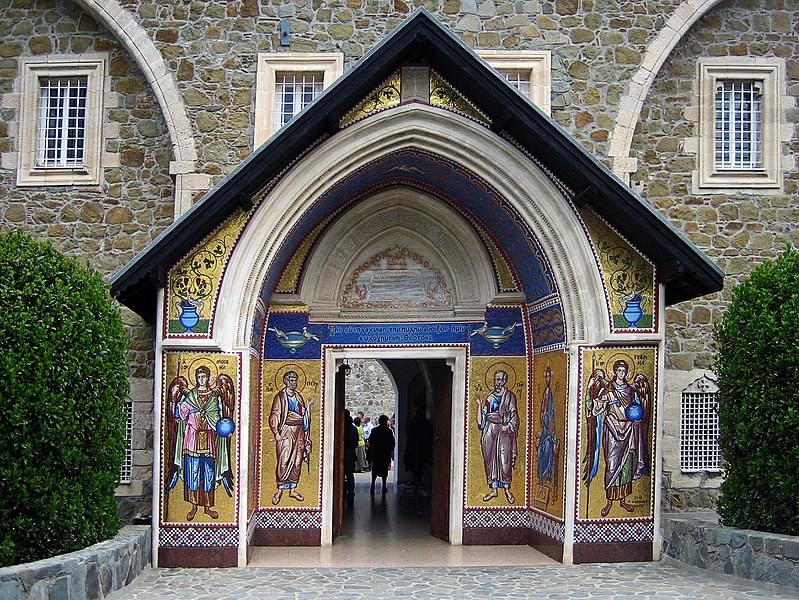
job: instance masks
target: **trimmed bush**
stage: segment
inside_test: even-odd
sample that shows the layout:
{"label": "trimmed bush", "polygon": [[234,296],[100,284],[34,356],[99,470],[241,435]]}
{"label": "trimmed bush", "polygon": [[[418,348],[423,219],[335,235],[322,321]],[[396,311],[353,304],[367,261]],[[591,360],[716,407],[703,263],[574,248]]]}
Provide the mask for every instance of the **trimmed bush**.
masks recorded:
{"label": "trimmed bush", "polygon": [[799,252],[789,247],[779,259],[761,264],[751,274],[750,279],[734,288],[732,301],[715,333],[718,352],[715,368],[719,378],[720,446],[726,465],[718,508],[723,523],[734,527],[795,535],[799,535]]}
{"label": "trimmed bush", "polygon": [[115,493],[124,446],[124,403],[129,392],[126,360],[127,336],[117,308],[99,274],[62,255],[48,243],[37,243],[21,232],[0,233],[0,465],[0,566],[27,562],[79,549],[115,535],[119,528]]}

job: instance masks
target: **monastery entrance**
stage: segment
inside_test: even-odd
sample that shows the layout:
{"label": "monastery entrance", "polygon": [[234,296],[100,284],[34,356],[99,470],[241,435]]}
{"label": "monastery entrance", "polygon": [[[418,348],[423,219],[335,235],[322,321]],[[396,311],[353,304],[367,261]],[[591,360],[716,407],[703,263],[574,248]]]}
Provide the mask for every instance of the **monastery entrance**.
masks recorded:
{"label": "monastery entrance", "polygon": [[346,523],[340,492],[342,479],[336,433],[343,407],[336,400],[336,374],[350,355],[437,361],[434,393],[451,399],[448,414],[434,414],[434,452],[450,454],[432,480],[431,530],[450,545],[528,544],[563,562],[649,560],[659,555],[660,407],[663,396],[665,306],[721,289],[721,273],[654,210],[423,9],[407,19],[301,113],[254,152],[114,278],[112,292],[140,314],[155,321],[155,426],[153,563],[158,566],[244,566],[257,546],[309,546],[329,550]]}

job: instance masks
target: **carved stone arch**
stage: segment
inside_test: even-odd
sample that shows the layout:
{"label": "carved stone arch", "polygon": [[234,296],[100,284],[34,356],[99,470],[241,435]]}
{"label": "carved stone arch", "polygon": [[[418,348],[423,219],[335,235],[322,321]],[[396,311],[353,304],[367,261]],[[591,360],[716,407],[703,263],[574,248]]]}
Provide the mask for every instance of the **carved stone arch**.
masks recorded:
{"label": "carved stone arch", "polygon": [[353,207],[334,223],[319,242],[309,260],[300,290],[300,301],[309,306],[312,320],[363,319],[376,310],[358,310],[345,306],[345,288],[358,267],[391,248],[403,249],[429,260],[431,268],[441,273],[444,287],[452,296],[451,306],[415,310],[410,305],[402,312],[408,320],[423,318],[472,319],[481,318],[486,304],[498,297],[490,259],[476,232],[453,208],[415,189],[396,187],[375,194]]}
{"label": "carved stone arch", "polygon": [[637,170],[637,161],[629,156],[635,130],[643,104],[660,70],[672,51],[693,25],[698,20],[719,4],[723,0],[688,0],[681,3],[668,20],[654,41],[649,44],[640,67],[633,77],[624,96],[619,103],[616,123],[610,139],[609,154],[613,159],[613,170],[624,181],[629,181],[629,175]]}
{"label": "carved stone arch", "polygon": [[135,60],[155,95],[167,125],[173,150],[174,159],[170,165],[170,174],[177,175],[175,206],[175,216],[185,211],[190,205],[192,192],[198,189],[207,189],[209,181],[205,181],[208,177],[201,177],[203,185],[197,186],[195,182],[184,181],[186,175],[194,175],[197,152],[191,126],[182,97],[162,56],[145,29],[136,21],[132,15],[115,0],[72,0],[110,31],[122,44],[127,51]]}
{"label": "carved stone arch", "polygon": [[220,345],[241,348],[249,347],[256,304],[268,275],[279,264],[284,242],[292,237],[293,230],[306,213],[327,190],[367,163],[395,151],[411,148],[433,153],[460,165],[491,185],[513,208],[538,242],[551,266],[564,314],[568,343],[600,343],[610,335],[605,303],[596,300],[604,297],[603,284],[588,240],[577,215],[548,176],[517,148],[488,129],[459,115],[420,104],[407,104],[375,115],[341,131],[312,150],[279,181],[262,201],[266,206],[256,212],[243,233],[232,256],[223,282],[216,314],[215,338]]}

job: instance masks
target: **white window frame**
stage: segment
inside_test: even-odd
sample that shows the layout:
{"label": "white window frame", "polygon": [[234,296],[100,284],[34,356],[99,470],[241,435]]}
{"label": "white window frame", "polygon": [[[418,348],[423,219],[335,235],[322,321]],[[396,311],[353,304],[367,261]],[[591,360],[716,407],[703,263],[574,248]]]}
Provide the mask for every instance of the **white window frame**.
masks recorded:
{"label": "white window frame", "polygon": [[551,51],[515,51],[493,50],[482,50],[477,53],[481,58],[502,75],[503,71],[520,71],[528,74],[530,85],[529,99],[537,105],[547,115],[551,115]]}
{"label": "white window frame", "polygon": [[[744,190],[766,191],[770,190],[781,191],[783,183],[781,148],[782,139],[783,101],[785,90],[784,61],[780,59],[740,57],[711,57],[698,60],[699,127],[698,170],[694,173],[692,190],[694,194],[721,193],[735,193]],[[725,80],[754,81],[761,85],[761,124],[760,141],[762,149],[762,164],[760,168],[733,169],[717,168],[715,160],[715,101],[717,82]]]}
{"label": "white window frame", "polygon": [[343,53],[305,53],[287,52],[278,54],[264,53],[259,53],[256,80],[254,144],[255,149],[270,138],[275,131],[274,112],[275,86],[277,73],[305,73],[312,72],[323,73],[323,90],[330,86],[343,72],[344,58]]}
{"label": "white window frame", "polygon": [[[17,186],[73,186],[96,185],[101,182],[102,133],[105,85],[108,56],[104,53],[82,55],[49,55],[37,57],[27,57],[20,59],[21,80],[21,98],[19,114],[19,145],[17,167]],[[39,111],[40,79],[86,77],[87,85],[86,115],[83,165],[71,167],[41,167],[37,165],[37,143],[39,131]]]}

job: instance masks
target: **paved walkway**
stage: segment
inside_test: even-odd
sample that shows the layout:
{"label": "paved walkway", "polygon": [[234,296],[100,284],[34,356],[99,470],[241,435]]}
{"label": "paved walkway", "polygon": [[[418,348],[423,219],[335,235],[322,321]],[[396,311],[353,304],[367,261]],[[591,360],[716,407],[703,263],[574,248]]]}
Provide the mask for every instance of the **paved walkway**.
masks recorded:
{"label": "paved walkway", "polygon": [[228,599],[293,600],[317,598],[354,600],[384,598],[450,598],[483,600],[494,598],[578,599],[589,598],[617,599],[638,598],[661,599],[766,599],[799,598],[799,591],[780,593],[741,580],[704,573],[689,572],[665,563],[626,563],[609,565],[505,567],[373,568],[342,569],[324,568],[273,569],[267,568],[227,569],[153,569],[146,571],[127,588],[109,596],[113,600],[131,599],[136,600],[224,600]]}

